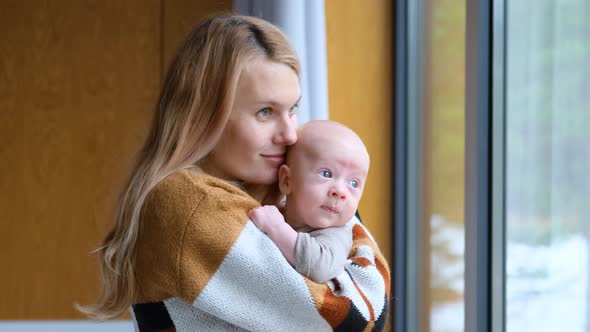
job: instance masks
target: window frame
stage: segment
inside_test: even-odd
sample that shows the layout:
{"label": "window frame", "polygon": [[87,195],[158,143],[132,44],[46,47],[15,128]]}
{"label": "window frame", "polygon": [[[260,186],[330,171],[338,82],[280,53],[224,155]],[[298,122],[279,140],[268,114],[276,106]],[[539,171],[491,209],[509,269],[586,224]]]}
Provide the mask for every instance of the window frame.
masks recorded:
{"label": "window frame", "polygon": [[420,179],[420,143],[421,139],[420,120],[422,81],[422,27],[419,17],[423,7],[423,0],[398,0],[395,5],[396,19],[396,85],[394,126],[395,130],[395,186],[394,211],[395,223],[393,228],[395,243],[393,250],[394,261],[393,319],[394,331],[419,331],[420,326],[419,311],[420,288],[417,276],[421,275],[419,263],[419,233],[421,184]]}
{"label": "window frame", "polygon": [[[505,0],[466,1],[465,141],[465,286],[464,331],[492,332],[505,331],[505,164],[505,13]],[[423,57],[422,25],[423,0],[397,0],[395,5],[396,53],[395,65],[396,87],[394,126],[396,131],[395,136],[394,212],[395,222],[393,229],[394,248],[393,305],[393,325],[395,331],[420,332],[420,286],[421,272],[418,260],[421,256],[419,250],[421,210],[421,142],[420,121]]]}

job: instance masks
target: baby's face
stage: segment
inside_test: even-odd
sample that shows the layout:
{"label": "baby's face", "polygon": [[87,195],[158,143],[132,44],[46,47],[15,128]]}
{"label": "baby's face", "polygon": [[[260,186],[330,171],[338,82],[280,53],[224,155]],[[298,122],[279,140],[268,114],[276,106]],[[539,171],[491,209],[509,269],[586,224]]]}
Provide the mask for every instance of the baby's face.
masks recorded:
{"label": "baby's face", "polygon": [[[289,155],[290,189],[287,199],[288,216],[300,226],[306,225],[315,228],[323,228],[343,225],[351,219],[356,211],[363,192],[369,166],[369,158],[365,148],[359,138],[358,141],[337,135],[326,136],[322,135],[317,135],[316,139],[298,142],[299,146],[291,152],[295,155]],[[308,146],[301,146],[301,144],[308,144]]]}

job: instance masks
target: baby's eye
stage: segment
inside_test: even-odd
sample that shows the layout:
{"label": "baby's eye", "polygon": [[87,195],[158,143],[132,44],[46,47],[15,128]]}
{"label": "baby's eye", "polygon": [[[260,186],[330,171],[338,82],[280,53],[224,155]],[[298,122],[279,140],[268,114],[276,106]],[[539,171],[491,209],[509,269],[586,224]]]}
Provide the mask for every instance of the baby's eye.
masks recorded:
{"label": "baby's eye", "polygon": [[257,115],[261,117],[266,118],[270,117],[271,113],[271,109],[267,107],[262,109],[257,112]]}
{"label": "baby's eye", "polygon": [[359,184],[360,183],[356,180],[353,180],[349,181],[349,184],[354,188],[358,188]]}
{"label": "baby's eye", "polygon": [[326,178],[332,178],[332,174],[331,172],[327,170],[324,170],[320,172],[321,176],[325,177]]}

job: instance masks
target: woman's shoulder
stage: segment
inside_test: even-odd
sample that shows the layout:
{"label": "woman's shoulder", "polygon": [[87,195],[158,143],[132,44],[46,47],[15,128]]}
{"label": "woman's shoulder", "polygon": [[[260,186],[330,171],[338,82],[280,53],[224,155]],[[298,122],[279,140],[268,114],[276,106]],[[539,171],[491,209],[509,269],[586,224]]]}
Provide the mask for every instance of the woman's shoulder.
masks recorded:
{"label": "woman's shoulder", "polygon": [[157,208],[159,214],[175,215],[188,213],[202,203],[209,205],[213,202],[222,203],[225,205],[230,205],[235,201],[246,202],[250,201],[253,204],[258,204],[255,200],[239,187],[220,179],[192,169],[185,169],[173,173],[163,179],[152,189],[147,198],[146,203],[146,209]]}
{"label": "woman's shoulder", "polygon": [[[172,296],[178,296],[180,267],[179,262],[183,261],[183,252],[191,252],[190,247],[202,244],[200,236],[204,236],[208,233],[219,228],[217,224],[220,219],[234,217],[242,222],[247,219],[248,204],[258,204],[250,196],[233,185],[222,180],[196,171],[187,169],[175,172],[160,181],[150,192],[142,208],[141,221],[138,233],[135,266],[137,281],[140,287],[138,302],[150,302],[159,301]],[[250,202],[237,204],[231,202]]]}

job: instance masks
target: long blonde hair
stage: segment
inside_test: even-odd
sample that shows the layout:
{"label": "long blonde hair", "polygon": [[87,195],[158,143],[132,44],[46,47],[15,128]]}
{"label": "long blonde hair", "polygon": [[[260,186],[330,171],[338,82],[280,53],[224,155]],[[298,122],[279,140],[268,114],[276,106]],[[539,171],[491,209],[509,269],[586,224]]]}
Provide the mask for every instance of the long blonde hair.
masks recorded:
{"label": "long blonde hair", "polygon": [[[225,127],[232,109],[239,77],[245,65],[255,56],[266,55],[270,60],[288,65],[299,75],[299,62],[295,52],[282,32],[272,24],[257,18],[233,15],[211,17],[193,29],[178,50],[168,70],[155,110],[155,114],[149,134],[139,154],[134,168],[126,186],[119,199],[114,218],[114,223],[99,250],[102,288],[97,304],[77,308],[92,318],[102,320],[115,318],[126,312],[138,295],[134,272],[135,252],[142,207],[150,191],[165,177],[177,171],[194,165],[208,154],[217,143]],[[264,196],[271,197],[276,191],[276,187],[267,187]],[[260,194],[260,187],[252,183],[249,188]]]}

